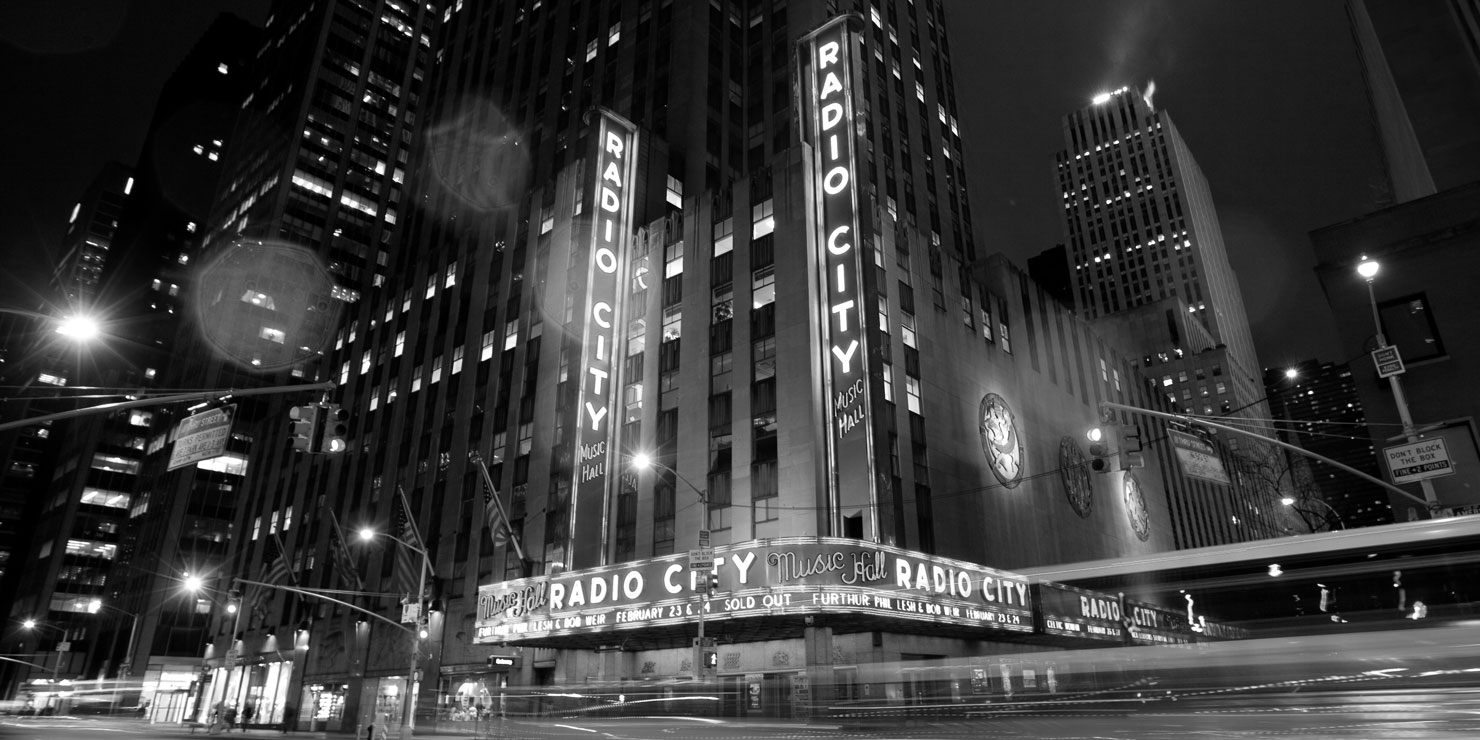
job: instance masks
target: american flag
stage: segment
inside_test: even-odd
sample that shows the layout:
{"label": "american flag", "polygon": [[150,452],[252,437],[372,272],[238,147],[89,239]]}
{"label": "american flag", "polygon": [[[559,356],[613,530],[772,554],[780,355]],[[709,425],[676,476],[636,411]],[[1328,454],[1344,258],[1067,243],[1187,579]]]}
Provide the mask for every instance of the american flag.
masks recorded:
{"label": "american flag", "polygon": [[492,542],[497,546],[505,545],[508,538],[508,526],[505,520],[501,503],[496,499],[497,494],[493,488],[485,485],[485,499],[484,516],[485,524],[490,531]]}
{"label": "american flag", "polygon": [[297,579],[288,560],[284,546],[277,533],[273,533],[272,540],[267,543],[269,551],[275,547],[276,555],[262,580],[268,584],[276,585],[287,581],[296,585]]}
{"label": "american flag", "polygon": [[[397,549],[394,568],[395,580],[401,592],[419,597],[416,592],[420,581],[422,564],[417,561],[422,555],[403,545]],[[394,525],[398,538],[425,552],[425,547],[415,525],[404,491],[398,485],[396,504],[394,508]]]}
{"label": "american flag", "polygon": [[356,565],[354,557],[348,548],[348,544],[336,515],[330,510],[331,522],[333,531],[330,546],[331,556],[339,576],[346,584],[360,591],[364,591],[364,583]]}

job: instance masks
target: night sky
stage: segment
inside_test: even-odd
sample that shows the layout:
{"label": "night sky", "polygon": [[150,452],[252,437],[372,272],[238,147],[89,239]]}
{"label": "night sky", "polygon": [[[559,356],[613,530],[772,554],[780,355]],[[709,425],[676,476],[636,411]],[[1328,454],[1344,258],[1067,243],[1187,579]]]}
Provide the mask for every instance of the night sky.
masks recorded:
{"label": "night sky", "polygon": [[[1155,105],[1173,118],[1210,183],[1233,265],[1238,272],[1261,361],[1267,367],[1310,358],[1339,361],[1331,321],[1314,274],[1307,231],[1358,216],[1369,209],[1379,165],[1354,50],[1341,0],[1073,0],[946,0],[978,248],[1005,254],[1024,268],[1029,257],[1064,240],[1052,159],[1062,144],[1060,118],[1102,90],[1156,83]],[[0,255],[0,306],[33,308],[35,288],[51,271],[70,208],[105,161],[135,161],[162,83],[221,9],[262,24],[268,0],[91,0],[11,0],[0,5],[0,98],[8,112],[0,118]]]}

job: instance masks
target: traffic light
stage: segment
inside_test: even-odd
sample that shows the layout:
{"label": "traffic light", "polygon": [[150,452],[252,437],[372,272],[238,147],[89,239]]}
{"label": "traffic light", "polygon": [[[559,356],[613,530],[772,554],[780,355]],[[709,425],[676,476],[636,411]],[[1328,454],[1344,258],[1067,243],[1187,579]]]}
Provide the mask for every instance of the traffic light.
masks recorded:
{"label": "traffic light", "polygon": [[341,453],[347,451],[347,441],[349,412],[337,404],[329,404],[323,411],[321,438],[316,451],[333,454]]}
{"label": "traffic light", "polygon": [[719,590],[719,577],[717,573],[711,572],[708,578],[708,593],[712,594]]}
{"label": "traffic light", "polygon": [[1090,450],[1093,459],[1090,464],[1093,471],[1101,473],[1110,472],[1115,469],[1113,460],[1117,452],[1115,444],[1118,435],[1115,428],[1094,427],[1089,430],[1086,435],[1091,443]]}
{"label": "traffic light", "polygon": [[717,669],[718,661],[717,651],[711,650],[703,650],[703,665],[706,669],[711,670]]}
{"label": "traffic light", "polygon": [[241,595],[238,590],[232,589],[228,595],[228,600],[226,606],[226,610],[228,614],[235,614],[241,609]]}
{"label": "traffic light", "polygon": [[316,447],[321,407],[314,405],[295,406],[289,411],[293,450],[301,452],[310,453],[317,452]]}
{"label": "traffic light", "polygon": [[1119,469],[1123,470],[1144,467],[1145,463],[1143,454],[1144,446],[1140,428],[1136,425],[1117,426],[1117,445],[1120,457]]}

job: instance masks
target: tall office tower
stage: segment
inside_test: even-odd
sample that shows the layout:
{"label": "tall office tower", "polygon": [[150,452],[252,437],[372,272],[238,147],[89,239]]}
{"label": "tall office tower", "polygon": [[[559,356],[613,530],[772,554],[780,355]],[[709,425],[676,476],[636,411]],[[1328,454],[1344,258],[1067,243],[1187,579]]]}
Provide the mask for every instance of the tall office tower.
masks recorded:
{"label": "tall office tower", "polygon": [[[143,435],[130,429],[130,413],[122,410],[84,427],[67,421],[40,423],[0,433],[0,463],[5,464],[8,497],[25,501],[13,509],[26,529],[25,551],[16,554],[18,568],[9,582],[12,599],[3,603],[7,622],[5,652],[30,652],[37,658],[7,673],[8,691],[37,676],[74,679],[84,676],[86,633],[93,623],[88,604],[101,594],[127,511],[106,505],[107,494],[99,488],[130,487],[129,470],[143,454]],[[5,377],[10,398],[2,420],[10,423],[76,407],[70,387],[105,385],[110,377],[104,370],[109,351],[97,348],[97,340],[81,342],[62,339],[55,334],[54,315],[97,312],[104,263],[134,181],[130,167],[114,162],[105,166],[70,213],[60,262],[51,282],[54,299],[30,324],[31,335],[15,365],[8,362]],[[56,707],[62,700],[60,692],[37,691],[38,706]],[[90,450],[106,437],[105,449]],[[20,628],[26,620],[34,620],[34,628]]]}
{"label": "tall office tower", "polygon": [[56,262],[52,279],[53,284],[73,310],[89,310],[95,301],[105,262],[125,203],[134,183],[132,168],[114,161],[106,165],[90,185],[71,213]]}
{"label": "tall office tower", "polygon": [[[1237,406],[1260,398],[1259,365],[1236,276],[1229,263],[1209,185],[1167,112],[1154,110],[1147,97],[1131,87],[1096,96],[1090,105],[1063,118],[1065,149],[1057,154],[1057,170],[1062,196],[1077,311],[1091,319],[1177,296],[1210,332],[1215,347],[1226,345],[1228,353],[1227,379]],[[1147,347],[1148,364],[1195,355],[1210,347],[1188,345],[1173,348]],[[1178,386],[1178,395],[1194,388]]]}
{"label": "tall office tower", "polygon": [[[289,570],[305,574],[324,559],[328,520],[317,515],[323,497],[339,495],[347,480],[331,479],[319,458],[294,454],[289,438],[289,407],[325,400],[319,389],[254,396],[259,391],[326,380],[332,375],[324,356],[352,302],[387,290],[391,234],[404,207],[405,163],[421,126],[421,92],[436,24],[431,2],[339,0],[321,3],[275,2],[249,63],[228,70],[245,78],[236,124],[219,147],[223,170],[211,213],[200,225],[204,246],[188,256],[193,270],[183,289],[187,312],[168,377],[175,386],[247,389],[221,404],[234,418],[224,455],[173,470],[167,469],[171,445],[164,443],[150,461],[136,507],[148,507],[134,542],[133,561],[156,560],[169,566],[130,573],[129,594],[167,596],[170,609],[221,615],[234,587],[231,577],[258,578],[285,553]],[[269,589],[242,610],[239,626],[260,639],[264,630],[281,629],[282,642],[252,642],[252,652],[214,682],[190,684],[188,711],[197,712],[220,701],[258,704],[257,722],[281,722],[293,667],[304,655],[291,649],[290,628],[317,613],[317,607]],[[174,654],[176,643],[195,652],[191,679],[197,678],[202,646],[194,621],[179,617],[183,629],[172,631],[152,612],[141,620],[140,637],[155,640],[135,647],[135,656]],[[154,426],[161,439],[185,414],[213,409],[159,409]],[[377,332],[380,322],[347,317],[346,336]],[[206,589],[192,596],[181,595],[184,573],[205,577]],[[181,699],[171,712],[187,712],[186,694]],[[213,656],[219,666],[225,646]]]}
{"label": "tall office tower", "polygon": [[[41,623],[76,623],[65,670],[90,678],[133,676],[122,699],[137,706],[141,680],[151,698],[158,688],[166,655],[173,653],[174,682],[195,673],[206,617],[157,584],[157,558],[164,549],[150,538],[174,536],[187,548],[223,548],[230,521],[212,523],[209,512],[191,511],[181,534],[146,527],[166,511],[148,506],[148,479],[141,474],[150,445],[152,409],[140,408],[58,421],[46,428],[58,449],[58,472],[39,481],[37,499],[46,503],[33,523],[36,541],[17,603]],[[223,16],[213,24],[162,87],[134,174],[128,180],[128,201],[108,214],[108,249],[97,252],[96,284],[88,286],[92,309],[105,328],[70,384],[117,389],[120,399],[161,385],[182,309],[181,296],[190,258],[196,251],[220,166],[219,153],[245,92],[232,76],[257,48],[254,29],[237,17]],[[132,646],[141,647],[141,658],[131,660],[123,654]]]}
{"label": "tall office tower", "polygon": [[[1286,441],[1380,479],[1383,474],[1379,468],[1373,443],[1366,433],[1367,420],[1351,368],[1344,364],[1306,360],[1291,367],[1265,370],[1265,383],[1273,417],[1282,421],[1281,432]],[[1383,489],[1348,472],[1314,459],[1305,460],[1305,471],[1297,467],[1290,471],[1291,475],[1306,474],[1308,478],[1299,482],[1297,493],[1316,497],[1334,510],[1340,523],[1346,527],[1370,526],[1394,522],[1395,517],[1388,493]],[[1319,517],[1325,515],[1321,503],[1312,507]],[[1286,370],[1296,371],[1292,378]]]}

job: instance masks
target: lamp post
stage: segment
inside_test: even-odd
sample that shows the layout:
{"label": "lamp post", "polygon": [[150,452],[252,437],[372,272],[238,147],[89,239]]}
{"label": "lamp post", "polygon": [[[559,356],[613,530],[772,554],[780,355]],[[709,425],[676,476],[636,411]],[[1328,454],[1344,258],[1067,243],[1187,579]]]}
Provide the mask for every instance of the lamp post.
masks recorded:
{"label": "lamp post", "polygon": [[[1280,498],[1281,504],[1288,507],[1301,514],[1303,520],[1306,513],[1310,513],[1296,505],[1311,502],[1317,503],[1323,506],[1328,510],[1340,529],[1346,529],[1344,521],[1339,512],[1327,502],[1322,499],[1308,496],[1300,499],[1288,496]],[[1309,520],[1306,520],[1307,525],[1309,526]],[[1328,519],[1328,528],[1330,519]]]}
{"label": "lamp post", "polygon": [[[419,658],[420,640],[429,636],[426,630],[417,629],[412,636],[406,696],[403,703],[402,740],[409,740],[415,727],[415,689]],[[431,569],[428,551],[394,535],[386,534],[381,535],[368,527],[359,531],[360,540],[368,542],[379,536],[384,536],[420,554],[422,558],[417,595],[417,618],[419,628],[424,616],[424,601],[426,574]]]}
{"label": "lamp post", "polygon": [[[657,468],[673,474],[696,494],[701,506],[697,543],[701,549],[707,549],[709,545],[709,532],[706,521],[708,514],[708,494],[672,468],[656,461],[646,454],[638,454],[632,457],[631,463],[634,468],[643,469]],[[703,659],[706,654],[705,631],[705,614],[708,604],[710,581],[707,575],[698,583],[697,632],[698,650],[696,656],[695,676],[702,681],[708,678],[708,671]],[[692,584],[694,577],[691,568],[690,576]]]}
{"label": "lamp post", "polygon": [[[127,677],[131,672],[131,666],[137,631],[137,624],[139,615],[105,603],[100,599],[94,599],[87,604],[89,613],[95,614],[104,609],[126,616],[131,619],[128,641],[124,658],[115,677],[114,689],[111,702],[112,708],[116,713],[116,706],[119,698],[118,679]],[[118,631],[114,629],[107,660],[111,662],[116,650]]]}
{"label": "lamp post", "polygon": [[[225,608],[228,614],[233,615],[233,624],[226,653],[222,661],[222,666],[229,674],[235,667],[240,651],[238,646],[240,631],[240,621],[243,608],[238,591],[234,589],[228,592],[228,598]],[[194,595],[206,591],[205,580],[199,576],[187,574],[183,582],[184,589]],[[206,717],[211,718],[213,725],[222,720],[218,713],[213,719],[210,712],[222,699],[217,698],[213,682],[212,700],[207,702],[203,708],[207,711]],[[199,698],[206,698],[203,685]],[[207,598],[213,602],[217,601],[207,593]],[[219,682],[224,686],[227,680]]]}
{"label": "lamp post", "polygon": [[[1388,348],[1375,295],[1374,280],[1380,269],[1380,263],[1363,255],[1357,267],[1358,274],[1365,280],[1375,328],[1378,349]],[[1388,374],[1388,379],[1403,430],[1403,435],[1408,443],[1415,443],[1419,441],[1398,374]],[[1431,482],[1427,478],[1419,481],[1423,496],[1428,505],[1431,518],[1438,509],[1438,499]]]}
{"label": "lamp post", "polygon": [[60,648],[66,640],[67,635],[65,631],[58,627],[41,623],[30,617],[22,623],[25,628],[32,631],[43,629],[50,630],[59,635],[60,640],[54,645],[56,656],[52,668],[52,673],[50,681],[52,689],[56,694],[56,714],[61,714],[62,700],[58,682],[59,667],[63,652]]}

